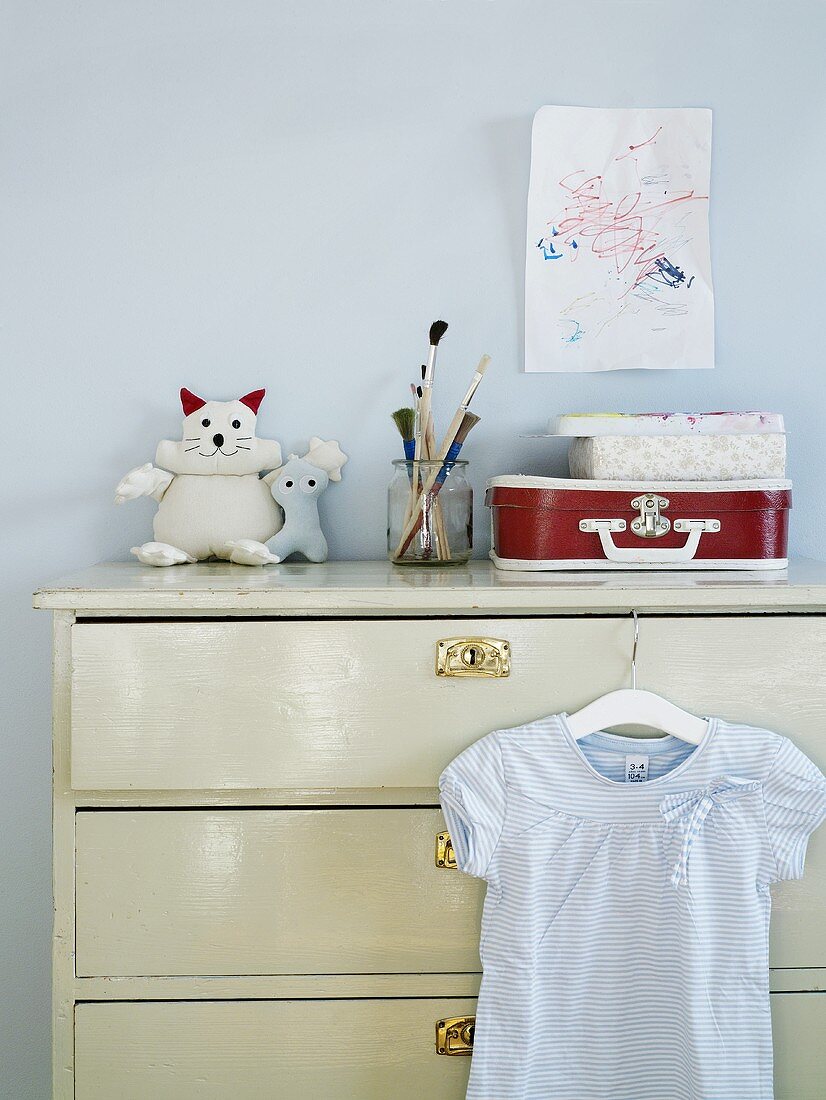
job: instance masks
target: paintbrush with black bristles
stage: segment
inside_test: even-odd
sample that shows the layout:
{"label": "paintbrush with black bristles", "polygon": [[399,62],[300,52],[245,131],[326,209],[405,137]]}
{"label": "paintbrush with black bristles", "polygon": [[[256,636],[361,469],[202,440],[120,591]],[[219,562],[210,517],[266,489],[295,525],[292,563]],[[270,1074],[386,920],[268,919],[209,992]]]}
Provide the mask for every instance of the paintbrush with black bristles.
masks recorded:
{"label": "paintbrush with black bristles", "polygon": [[[431,324],[429,332],[429,353],[422,380],[422,390],[419,407],[419,422],[417,426],[415,457],[417,462],[422,459],[426,432],[431,410],[431,394],[435,371],[436,357],[438,346],[448,327],[447,323],[438,319]],[[414,484],[418,486],[419,476],[419,471],[417,466],[414,470]]]}

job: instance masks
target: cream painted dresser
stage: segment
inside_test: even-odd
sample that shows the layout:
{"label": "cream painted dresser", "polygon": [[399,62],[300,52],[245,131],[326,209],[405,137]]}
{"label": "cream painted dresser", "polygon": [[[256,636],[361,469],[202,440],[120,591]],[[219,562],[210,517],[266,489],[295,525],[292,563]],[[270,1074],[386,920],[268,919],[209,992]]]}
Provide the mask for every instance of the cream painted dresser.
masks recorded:
{"label": "cream painted dresser", "polygon": [[[62,1100],[457,1100],[464,1095],[479,968],[477,945],[481,884],[453,870],[435,790],[439,772],[462,748],[490,730],[579,705],[628,680],[633,608],[640,612],[639,682],[694,710],[764,724],[789,735],[821,766],[826,765],[826,566],[801,561],[782,574],[499,574],[485,562],[451,569],[395,568],[384,563],[341,563],[256,570],[219,564],[157,570],[129,564],[101,565],[38,591],[34,606],[54,611],[54,1095]],[[805,879],[775,891],[771,958],[778,1100],[823,1100],[826,1081],[826,835],[812,840]]]}

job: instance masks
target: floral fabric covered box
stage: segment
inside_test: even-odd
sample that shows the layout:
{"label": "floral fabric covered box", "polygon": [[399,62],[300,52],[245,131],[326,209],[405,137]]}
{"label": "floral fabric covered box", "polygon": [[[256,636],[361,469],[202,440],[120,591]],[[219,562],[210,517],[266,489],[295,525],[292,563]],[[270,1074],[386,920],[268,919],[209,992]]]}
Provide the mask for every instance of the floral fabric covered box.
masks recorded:
{"label": "floral fabric covered box", "polygon": [[575,438],[568,452],[571,478],[628,481],[665,480],[696,481],[729,481],[786,477],[786,435],[780,431],[767,434],[738,434],[663,436],[602,436]]}

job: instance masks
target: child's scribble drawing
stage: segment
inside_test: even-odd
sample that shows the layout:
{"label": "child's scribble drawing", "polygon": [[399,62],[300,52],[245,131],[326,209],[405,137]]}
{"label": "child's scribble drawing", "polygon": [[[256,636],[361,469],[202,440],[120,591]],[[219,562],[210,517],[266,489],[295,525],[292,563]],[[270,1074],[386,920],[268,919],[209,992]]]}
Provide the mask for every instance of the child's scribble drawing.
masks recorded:
{"label": "child's scribble drawing", "polygon": [[535,117],[529,199],[526,287],[526,371],[595,371],[626,368],[707,368],[713,366],[713,305],[708,236],[711,113],[702,109],[605,110],[592,108],[542,107]]}

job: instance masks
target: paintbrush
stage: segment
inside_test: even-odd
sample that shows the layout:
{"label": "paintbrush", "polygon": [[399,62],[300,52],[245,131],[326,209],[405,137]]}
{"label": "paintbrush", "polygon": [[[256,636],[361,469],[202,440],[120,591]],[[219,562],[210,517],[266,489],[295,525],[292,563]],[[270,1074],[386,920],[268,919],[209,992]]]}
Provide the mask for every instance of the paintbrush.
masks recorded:
{"label": "paintbrush", "polygon": [[[414,417],[413,439],[409,445],[405,445],[405,456],[410,462],[415,456],[415,438],[417,431],[421,387],[417,387],[416,383],[411,382],[410,387]],[[417,496],[418,489],[414,487],[413,476],[414,466],[408,465],[408,475],[411,491],[405,512],[404,525],[409,521]]]}
{"label": "paintbrush", "polygon": [[422,394],[422,386],[411,382],[410,388],[413,400],[413,406],[415,413],[414,442],[414,451],[419,429],[420,405]]}
{"label": "paintbrush", "polygon": [[[415,457],[417,462],[422,458],[425,435],[431,407],[431,393],[435,371],[437,348],[448,327],[447,323],[438,319],[431,324],[429,332],[430,345],[427,362],[423,378],[419,410],[419,422],[417,426]],[[414,467],[414,484],[418,487],[419,477],[418,467]]]}
{"label": "paintbrush", "polygon": [[[447,453],[445,459],[436,476],[429,498],[430,506],[439,508],[439,501],[436,499],[447,478],[451,464],[457,460],[466,439],[471,430],[480,421],[480,417],[470,412],[466,412],[454,440]],[[402,554],[406,551],[409,544],[421,528],[424,516],[424,507],[417,512],[416,520],[402,550]],[[449,550],[446,558],[450,559]]]}
{"label": "paintbrush", "polygon": [[[405,512],[404,523],[408,521],[412,510],[412,506],[415,501],[415,493],[413,489],[413,472],[412,461],[414,457],[415,443],[416,409],[412,407],[403,407],[390,414],[396,426],[402,439],[405,458],[407,462],[408,477],[411,488],[411,495]],[[411,390],[415,400],[416,396],[416,387],[411,382]]]}
{"label": "paintbrush", "polygon": [[[435,527],[435,537],[437,556],[446,560],[450,560],[452,556],[442,509],[439,501],[434,501],[433,516]],[[431,408],[425,428],[422,460],[435,460],[436,452],[435,426]],[[429,538],[426,537],[423,557],[428,558],[432,549],[429,545]],[[428,368],[424,363],[421,368],[421,375],[424,382]],[[405,522],[409,519],[412,506],[416,504],[414,498],[405,518]]]}
{"label": "paintbrush", "polygon": [[[409,462],[415,458],[415,450],[420,414],[420,405],[422,394],[422,386],[415,383],[410,383],[410,389],[413,401],[413,406],[412,410],[414,418],[413,438],[404,442],[405,456]],[[409,522],[421,488],[421,470],[419,462],[413,461],[408,467],[408,477],[411,490],[405,512],[403,523],[403,528]],[[427,446],[427,436],[425,435],[420,461],[430,458]],[[424,540],[424,549],[429,555],[431,548],[430,543],[431,539],[429,529]]]}
{"label": "paintbrush", "polygon": [[[484,355],[479,363],[463,398],[444,437],[437,456],[438,461],[443,463],[451,446],[456,439],[469,405],[484,376],[490,362],[490,356]],[[413,531],[426,498],[436,479],[440,470],[431,472],[421,491],[417,504],[414,508],[413,515],[407,523],[394,556],[398,558],[402,556],[411,540]]]}
{"label": "paintbrush", "polygon": [[[431,408],[428,417],[427,422],[424,426],[424,438],[422,454],[422,460],[431,460],[435,459],[436,453],[436,447],[434,421]],[[421,368],[422,377],[423,382],[427,371],[427,366],[423,364]],[[419,387],[417,392],[421,396],[423,387]]]}
{"label": "paintbrush", "polygon": [[409,460],[413,459],[415,448],[415,432],[416,410],[411,407],[403,407],[392,413],[391,417],[395,424],[402,439],[405,457]]}

